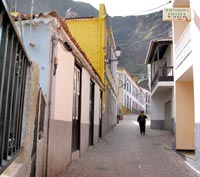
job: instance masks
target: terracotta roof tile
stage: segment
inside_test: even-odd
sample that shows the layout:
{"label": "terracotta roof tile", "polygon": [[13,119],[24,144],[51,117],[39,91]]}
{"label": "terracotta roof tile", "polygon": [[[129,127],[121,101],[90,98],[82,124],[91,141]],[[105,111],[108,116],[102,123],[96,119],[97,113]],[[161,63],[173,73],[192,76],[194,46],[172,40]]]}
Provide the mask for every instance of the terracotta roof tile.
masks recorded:
{"label": "terracotta roof tile", "polygon": [[[96,70],[91,63],[89,59],[85,53],[79,45],[75,39],[72,35],[66,23],[65,23],[63,18],[59,16],[57,12],[55,11],[48,11],[50,12],[41,13],[34,15],[33,14],[33,19],[46,18],[51,17],[55,17],[59,21],[61,26],[66,33],[77,48],[83,56],[87,61],[95,73],[101,81],[103,84],[103,80],[102,82],[101,78]],[[22,14],[15,12],[13,13],[11,13],[11,15],[13,18],[13,19],[18,21],[19,19],[24,20],[29,20],[31,19],[31,15],[29,14]],[[74,19],[85,19],[94,18],[92,17],[81,17],[77,18],[71,18]]]}

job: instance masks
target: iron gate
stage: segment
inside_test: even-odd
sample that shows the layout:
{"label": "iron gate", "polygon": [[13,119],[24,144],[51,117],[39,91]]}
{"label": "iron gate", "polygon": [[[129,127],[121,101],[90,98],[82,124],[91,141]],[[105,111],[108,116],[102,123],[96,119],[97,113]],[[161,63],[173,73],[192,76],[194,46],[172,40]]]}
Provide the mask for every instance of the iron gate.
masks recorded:
{"label": "iron gate", "polygon": [[26,54],[22,44],[16,32],[16,30],[12,22],[10,17],[6,11],[2,1],[0,3],[0,66],[0,173],[4,170],[11,161],[16,157],[19,152],[21,148],[21,138],[22,124],[23,110],[25,90],[26,79],[27,67],[30,62],[29,61]]}

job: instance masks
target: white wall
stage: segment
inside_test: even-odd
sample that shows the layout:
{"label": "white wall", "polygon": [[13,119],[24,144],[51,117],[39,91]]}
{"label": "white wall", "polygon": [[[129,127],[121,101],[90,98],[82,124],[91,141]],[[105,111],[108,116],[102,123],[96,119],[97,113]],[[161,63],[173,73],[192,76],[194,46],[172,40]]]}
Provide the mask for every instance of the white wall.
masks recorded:
{"label": "white wall", "polygon": [[173,102],[172,97],[172,90],[168,90],[170,91],[161,92],[157,94],[154,94],[153,98],[152,96],[151,99],[151,120],[164,120],[165,118],[165,107],[164,107],[166,102],[170,100]]}
{"label": "white wall", "polygon": [[81,123],[85,123],[89,124],[89,110],[90,94],[90,76],[86,69],[84,68],[82,68],[82,88],[81,95],[82,93],[81,100]]}
{"label": "white wall", "polygon": [[99,108],[100,104],[100,88],[95,82],[95,95],[94,102],[95,100],[94,111],[94,123],[95,125],[99,125],[99,116],[100,112]]}

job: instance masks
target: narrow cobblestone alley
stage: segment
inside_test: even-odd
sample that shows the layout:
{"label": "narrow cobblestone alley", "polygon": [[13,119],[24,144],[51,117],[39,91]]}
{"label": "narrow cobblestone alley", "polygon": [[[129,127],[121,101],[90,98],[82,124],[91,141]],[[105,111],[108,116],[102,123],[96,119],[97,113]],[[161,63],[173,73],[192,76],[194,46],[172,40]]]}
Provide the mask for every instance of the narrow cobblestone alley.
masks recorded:
{"label": "narrow cobblestone alley", "polygon": [[136,121],[136,115],[134,116],[129,116],[124,118],[124,120],[119,123],[103,140],[92,148],[90,150],[86,155],[82,157],[77,161],[73,162],[72,165],[59,177],[196,177],[200,175],[193,171],[184,161],[178,154],[173,151],[171,147],[172,137],[170,131],[159,130],[155,130],[149,129],[148,120],[147,125],[146,135],[140,135],[138,125]]}

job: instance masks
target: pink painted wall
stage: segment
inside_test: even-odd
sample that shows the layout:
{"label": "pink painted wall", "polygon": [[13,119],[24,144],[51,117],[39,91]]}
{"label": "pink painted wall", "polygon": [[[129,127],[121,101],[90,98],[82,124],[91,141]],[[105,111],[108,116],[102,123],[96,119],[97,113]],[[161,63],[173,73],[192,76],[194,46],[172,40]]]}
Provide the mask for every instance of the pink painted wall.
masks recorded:
{"label": "pink painted wall", "polygon": [[69,166],[71,162],[72,144],[72,118],[73,96],[73,84],[74,62],[74,57],[71,52],[67,51],[58,41],[57,51],[57,55],[58,63],[56,74],[54,77],[53,85],[52,106],[53,104],[52,110],[52,114],[50,124],[49,150],[48,163],[48,177],[53,177],[57,176],[65,170],[67,166]]}
{"label": "pink painted wall", "polygon": [[72,116],[73,96],[73,83],[74,63],[74,56],[69,52],[68,51],[66,52],[63,46],[58,44],[57,56],[58,60],[58,65],[56,74],[55,85],[55,101],[54,114],[53,119],[68,121],[72,121]]}

